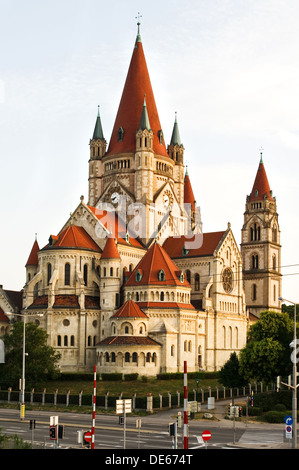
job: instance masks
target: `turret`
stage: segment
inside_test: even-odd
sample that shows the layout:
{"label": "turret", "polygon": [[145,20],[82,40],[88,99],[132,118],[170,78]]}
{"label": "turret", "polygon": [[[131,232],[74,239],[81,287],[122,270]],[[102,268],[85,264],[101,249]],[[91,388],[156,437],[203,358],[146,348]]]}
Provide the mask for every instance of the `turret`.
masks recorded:
{"label": "turret", "polygon": [[107,144],[103,133],[99,109],[98,106],[98,113],[92,139],[90,141],[89,179],[89,203],[91,206],[95,206],[97,201],[100,196],[102,192],[102,179],[103,171],[102,158],[106,152],[106,148]]}

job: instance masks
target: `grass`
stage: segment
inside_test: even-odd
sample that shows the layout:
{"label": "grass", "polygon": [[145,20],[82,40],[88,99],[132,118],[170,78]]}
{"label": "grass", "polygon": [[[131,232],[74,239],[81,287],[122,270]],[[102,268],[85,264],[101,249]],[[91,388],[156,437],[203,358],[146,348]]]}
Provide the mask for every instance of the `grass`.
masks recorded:
{"label": "grass", "polygon": [[[155,378],[149,378],[146,383],[141,380],[131,381],[106,381],[98,380],[96,383],[97,396],[101,396],[108,392],[112,396],[117,396],[121,393],[128,395],[135,393],[139,397],[143,397],[150,393],[156,396],[160,394],[166,394],[169,392],[176,395],[177,391],[183,394],[183,379],[162,380],[158,380]],[[58,380],[46,382],[40,390],[36,388],[34,392],[40,392],[45,388],[47,393],[53,393],[57,389],[59,394],[63,394],[70,390],[71,395],[79,394],[82,390],[84,394],[93,393],[93,381],[66,381]],[[201,388],[206,389],[210,386],[212,389],[219,385],[217,379],[204,379],[199,381],[198,389],[200,393]],[[197,390],[197,385],[195,379],[188,379],[188,390],[190,393],[193,389]]]}

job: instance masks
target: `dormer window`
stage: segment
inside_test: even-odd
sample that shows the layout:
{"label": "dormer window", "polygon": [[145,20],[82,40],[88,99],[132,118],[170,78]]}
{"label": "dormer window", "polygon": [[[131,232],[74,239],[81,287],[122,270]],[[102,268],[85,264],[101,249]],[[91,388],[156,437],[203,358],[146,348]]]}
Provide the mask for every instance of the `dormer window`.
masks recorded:
{"label": "dormer window", "polygon": [[184,273],[181,273],[179,278],[181,283],[185,282],[184,281]]}
{"label": "dormer window", "polygon": [[142,275],[139,270],[137,270],[136,275],[136,282],[140,282],[142,278]]}
{"label": "dormer window", "polygon": [[118,130],[118,141],[123,141],[124,134],[124,130],[121,126]]}
{"label": "dormer window", "polygon": [[159,143],[162,144],[163,144],[163,131],[161,130],[158,131]]}
{"label": "dormer window", "polygon": [[159,272],[158,277],[159,281],[165,281],[165,273],[163,269],[162,268]]}

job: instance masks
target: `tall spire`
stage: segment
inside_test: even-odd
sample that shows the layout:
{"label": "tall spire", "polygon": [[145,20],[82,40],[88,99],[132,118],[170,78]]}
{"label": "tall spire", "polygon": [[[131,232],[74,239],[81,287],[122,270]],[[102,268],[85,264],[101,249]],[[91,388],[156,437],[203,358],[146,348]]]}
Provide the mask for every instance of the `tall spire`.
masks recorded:
{"label": "tall spire", "polygon": [[153,149],[154,153],[164,156],[168,156],[164,140],[160,142],[161,126],[150,79],[140,35],[139,24],[138,26],[138,32],[122,95],[114,125],[109,145],[107,154],[129,153],[130,152],[135,153],[136,149],[136,133],[139,128],[140,120],[140,112],[144,103],[144,96],[146,96],[146,107],[151,129],[153,132]]}
{"label": "tall spire", "polygon": [[93,139],[104,139],[104,138],[101,121],[99,109],[99,104],[98,106],[98,111],[97,118],[93,135]]}
{"label": "tall spire", "polygon": [[174,125],[171,139],[170,144],[171,145],[176,145],[176,144],[180,146],[181,144],[181,142],[179,130],[177,120],[177,113],[175,113],[175,121]]}
{"label": "tall spire", "polygon": [[138,28],[136,40],[136,44],[138,42],[141,42],[140,27],[140,23],[139,19],[142,15],[141,16],[139,12],[138,11],[138,16],[136,18],[138,19],[138,23],[137,24]]}
{"label": "tall spire", "polygon": [[266,196],[269,200],[273,200],[272,194],[265,169],[262,157],[262,153],[261,153],[259,165],[255,180],[249,198],[250,202],[251,201],[263,200]]}
{"label": "tall spire", "polygon": [[150,124],[147,109],[146,103],[146,99],[144,96],[144,102],[141,116],[139,125],[139,129],[143,130],[148,129],[146,130],[150,130]]}

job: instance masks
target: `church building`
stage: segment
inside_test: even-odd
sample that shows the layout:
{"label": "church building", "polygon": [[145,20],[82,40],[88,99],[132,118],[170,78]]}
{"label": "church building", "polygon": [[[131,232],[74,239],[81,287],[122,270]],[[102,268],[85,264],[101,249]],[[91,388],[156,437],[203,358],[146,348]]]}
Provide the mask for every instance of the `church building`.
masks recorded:
{"label": "church building", "polygon": [[218,371],[234,351],[238,352],[245,346],[250,312],[257,317],[262,308],[280,308],[278,299],[281,290],[279,229],[275,198],[270,190],[262,161],[251,194],[247,197],[240,251],[229,223],[216,232],[202,233],[200,210],[193,193],[191,180],[184,162],[185,149],[181,140],[177,115],[174,119],[173,131],[168,142],[161,125],[143,49],[138,22],[138,31],[122,95],[109,142],[105,139],[99,110],[90,142],[88,200],[81,196],[79,203],[58,233],[55,227],[49,227],[49,241],[42,249],[35,240],[26,265],[26,281],[23,291],[23,313],[47,331],[49,344],[61,354],[60,371],[92,371],[95,364],[98,372],[116,372],[152,375],[162,372],[182,372],[185,360],[189,371]]}

